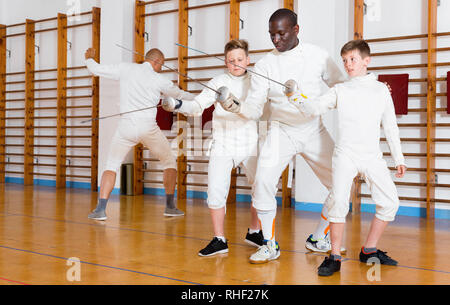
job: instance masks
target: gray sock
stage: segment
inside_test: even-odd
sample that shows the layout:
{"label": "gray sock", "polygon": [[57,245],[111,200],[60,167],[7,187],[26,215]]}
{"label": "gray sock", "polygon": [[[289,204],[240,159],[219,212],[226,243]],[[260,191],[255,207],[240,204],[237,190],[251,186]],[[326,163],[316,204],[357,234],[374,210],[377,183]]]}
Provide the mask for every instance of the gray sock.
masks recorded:
{"label": "gray sock", "polygon": [[166,207],[168,208],[172,208],[170,209],[176,208],[175,204],[174,203],[174,194],[166,194]]}
{"label": "gray sock", "polygon": [[338,260],[340,261],[342,260],[342,256],[338,255],[330,254],[330,257],[329,258],[336,261]]}
{"label": "gray sock", "polygon": [[108,199],[100,199],[99,197],[97,206],[95,210],[97,212],[101,211],[105,211],[106,209],[106,207]]}
{"label": "gray sock", "polygon": [[363,247],[363,253],[367,254],[376,252],[377,250],[376,246],[375,248],[369,248]]}

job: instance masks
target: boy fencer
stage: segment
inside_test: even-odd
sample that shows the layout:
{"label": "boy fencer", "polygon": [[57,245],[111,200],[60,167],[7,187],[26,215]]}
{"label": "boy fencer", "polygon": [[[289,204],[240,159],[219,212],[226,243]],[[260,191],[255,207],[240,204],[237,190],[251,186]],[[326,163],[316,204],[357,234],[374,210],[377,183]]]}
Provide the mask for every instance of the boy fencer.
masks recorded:
{"label": "boy fencer", "polygon": [[406,171],[405,161],[402,152],[395,112],[392,98],[387,86],[377,80],[375,75],[366,71],[370,61],[370,48],[364,40],[355,40],[349,42],[342,47],[341,54],[344,66],[350,80],[336,85],[319,98],[308,98],[301,90],[291,97],[290,101],[306,114],[313,116],[321,115],[331,109],[337,109],[338,123],[338,137],[333,156],[332,193],[333,200],[327,202],[330,225],[332,250],[330,256],[325,259],[318,269],[318,275],[323,276],[329,276],[341,269],[341,257],[339,251],[343,236],[346,217],[349,210],[349,203],[352,181],[358,173],[362,174],[372,194],[373,199],[376,205],[376,211],[366,240],[359,254],[360,261],[365,263],[370,259],[384,265],[397,265],[397,261],[393,260],[383,251],[377,249],[377,244],[388,223],[394,220],[399,205],[399,201],[396,188],[380,148],[380,123],[383,128],[397,172],[395,176],[399,178],[403,177]]}
{"label": "boy fencer", "polygon": [[[248,53],[248,43],[244,40],[231,40],[225,46],[224,50],[227,72],[219,75],[209,81],[206,88],[192,101],[186,101],[170,99],[165,99],[163,108],[169,111],[177,111],[185,115],[194,116],[201,115],[203,111],[213,105],[215,106],[212,122],[212,135],[213,139],[208,167],[208,191],[207,204],[209,208],[214,232],[214,236],[207,246],[198,252],[198,256],[211,256],[216,254],[228,252],[228,245],[224,230],[224,221],[226,213],[226,202],[230,186],[231,170],[235,167],[241,165],[245,170],[249,185],[253,184],[256,168],[258,139],[257,122],[241,115],[229,112],[223,109],[220,103],[216,102],[216,92],[210,89],[218,90],[226,87],[236,98],[245,99],[250,85],[250,76],[246,69],[250,61]],[[263,238],[255,208],[251,207],[251,219],[245,240],[248,244],[258,247],[262,245]]]}

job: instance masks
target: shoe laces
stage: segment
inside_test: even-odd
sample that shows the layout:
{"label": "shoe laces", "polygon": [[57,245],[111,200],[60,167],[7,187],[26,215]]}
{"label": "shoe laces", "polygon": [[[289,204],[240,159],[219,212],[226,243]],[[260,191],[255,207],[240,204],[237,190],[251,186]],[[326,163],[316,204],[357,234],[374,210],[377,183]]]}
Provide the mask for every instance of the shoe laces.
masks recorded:
{"label": "shoe laces", "polygon": [[223,243],[224,242],[219,239],[220,238],[214,237],[207,246],[207,248],[214,248],[214,244],[217,244],[221,242]]}
{"label": "shoe laces", "polygon": [[270,250],[268,246],[267,245],[263,245],[259,247],[257,251],[257,253],[270,253]]}
{"label": "shoe laces", "polygon": [[275,249],[272,245],[265,244],[261,246],[260,246],[257,251],[256,253],[258,254],[265,255],[270,255],[276,251],[276,247]]}
{"label": "shoe laces", "polygon": [[333,261],[333,260],[328,257],[326,257],[324,261],[322,263],[319,268],[322,267],[326,267],[330,266]]}
{"label": "shoe laces", "polygon": [[377,250],[377,255],[378,257],[381,261],[386,260],[390,260],[393,259],[386,254],[387,252],[379,250]]}

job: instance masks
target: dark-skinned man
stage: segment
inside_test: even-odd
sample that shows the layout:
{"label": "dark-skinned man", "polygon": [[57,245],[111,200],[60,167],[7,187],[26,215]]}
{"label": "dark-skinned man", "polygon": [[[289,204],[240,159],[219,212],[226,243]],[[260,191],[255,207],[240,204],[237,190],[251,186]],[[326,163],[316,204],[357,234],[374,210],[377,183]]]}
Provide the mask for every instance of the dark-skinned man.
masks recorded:
{"label": "dark-skinned man", "polygon": [[[264,244],[250,258],[250,263],[264,263],[276,259],[280,256],[280,248],[275,238],[276,195],[281,174],[295,155],[300,154],[308,164],[324,186],[330,191],[331,185],[331,171],[334,143],[328,132],[324,126],[321,117],[313,117],[305,115],[289,102],[283,86],[262,77],[252,77],[250,90],[246,100],[227,109],[233,112],[239,113],[249,118],[256,120],[262,115],[265,104],[269,102],[270,115],[268,133],[259,155],[254,187],[253,200],[252,204],[257,211],[264,237]],[[309,97],[315,97],[321,95],[327,88],[345,80],[344,76],[325,50],[314,45],[300,42],[298,37],[299,29],[297,22],[297,16],[293,11],[286,9],[279,9],[273,13],[269,20],[269,33],[275,49],[256,63],[254,71],[276,81],[284,83],[288,80],[293,80],[302,87],[302,92]],[[327,252],[331,251],[331,246],[328,235],[329,225],[327,218],[327,210],[324,205],[322,216],[315,233],[310,235],[306,242],[306,247],[312,251]],[[326,200],[333,200],[329,195]]]}

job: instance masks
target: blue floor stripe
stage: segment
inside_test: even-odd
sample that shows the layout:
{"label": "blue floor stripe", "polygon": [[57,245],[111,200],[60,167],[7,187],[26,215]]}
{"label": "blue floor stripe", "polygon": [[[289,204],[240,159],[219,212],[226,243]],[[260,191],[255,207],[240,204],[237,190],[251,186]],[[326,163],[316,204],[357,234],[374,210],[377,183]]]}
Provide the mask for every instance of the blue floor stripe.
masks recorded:
{"label": "blue floor stripe", "polygon": [[[117,267],[99,264],[85,261],[80,261],[80,263],[101,267],[117,270],[129,272],[144,275],[171,280],[190,284],[199,285],[203,285],[203,284],[187,281],[168,277],[139,271],[133,270]],[[49,254],[42,253],[34,251],[27,250],[10,247],[2,245],[0,245],[0,248],[4,248],[6,249],[18,251],[35,254],[39,255],[58,259],[62,259],[67,261],[70,258],[66,258],[53,255]]]}
{"label": "blue floor stripe", "polygon": [[[175,237],[190,239],[195,240],[210,241],[203,238],[199,238],[180,235],[154,232],[127,228],[123,228],[103,225],[86,223],[73,221],[61,220],[51,218],[21,214],[5,213],[0,213],[5,215],[12,216],[19,216],[26,217],[35,218],[66,223],[70,223],[86,225],[93,226],[99,226],[103,228],[108,228],[120,230],[129,231],[159,235]],[[328,254],[321,253],[317,253],[308,251],[304,251],[284,249],[280,249],[280,252],[298,253],[308,255],[312,255],[321,256],[325,257]],[[450,274],[450,271],[439,270],[435,269],[429,269],[425,268],[402,265],[398,265],[397,267],[419,270]],[[120,270],[123,268],[101,265],[93,263],[85,262],[83,263],[101,266]],[[355,261],[359,262],[359,259],[349,258],[344,257],[342,261]],[[247,247],[250,245],[238,243],[231,243],[227,243],[231,245],[243,246]],[[140,273],[139,271],[127,270],[129,269],[123,269],[125,271]],[[166,278],[166,277],[149,274],[146,274],[152,276]],[[23,250],[21,251],[29,252],[34,253],[31,251]],[[173,280],[186,282],[186,281],[174,279]],[[191,283],[193,284],[202,285],[198,283]],[[3,246],[0,245],[0,247],[5,247]]]}

